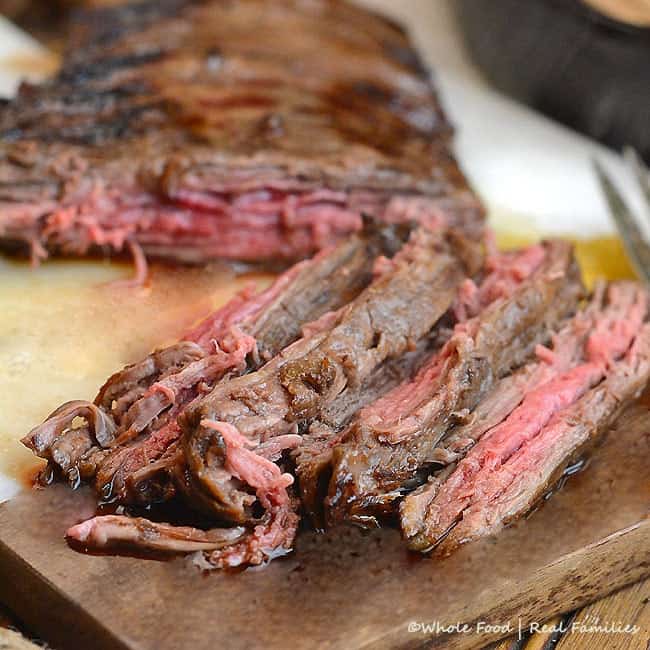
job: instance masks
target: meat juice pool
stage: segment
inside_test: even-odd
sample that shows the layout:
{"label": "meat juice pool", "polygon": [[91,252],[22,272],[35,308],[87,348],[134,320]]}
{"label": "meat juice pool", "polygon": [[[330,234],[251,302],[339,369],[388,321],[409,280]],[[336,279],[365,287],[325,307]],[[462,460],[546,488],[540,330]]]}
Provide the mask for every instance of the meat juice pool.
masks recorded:
{"label": "meat juice pool", "polygon": [[[152,266],[149,281],[145,287],[127,287],[114,282],[132,278],[132,265],[105,261],[49,261],[34,269],[27,263],[0,258],[0,271],[3,277],[0,295],[0,366],[7,371],[0,374],[0,476],[11,478],[23,485],[31,485],[43,463],[18,441],[63,402],[73,399],[93,399],[99,388],[113,372],[149,353],[152,349],[175,340],[195,322],[224,303],[251,281],[264,288],[273,277],[268,273],[237,273],[226,265],[214,265],[203,268]],[[0,494],[0,501],[11,494]]]}

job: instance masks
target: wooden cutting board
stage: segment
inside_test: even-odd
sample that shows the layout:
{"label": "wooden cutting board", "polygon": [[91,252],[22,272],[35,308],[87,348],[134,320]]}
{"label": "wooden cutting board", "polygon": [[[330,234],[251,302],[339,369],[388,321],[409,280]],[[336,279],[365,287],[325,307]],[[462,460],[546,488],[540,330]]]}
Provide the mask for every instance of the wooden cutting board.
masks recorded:
{"label": "wooden cutting board", "polygon": [[[24,494],[0,506],[0,600],[9,601],[28,626],[60,650],[76,648],[148,650],[235,648],[415,648],[420,647],[471,648],[527,630],[529,625],[580,606],[650,574],[650,406],[638,406],[633,417],[642,422],[642,432],[623,421],[611,433],[589,462],[588,470],[568,478],[567,484],[527,519],[494,537],[465,547],[447,559],[425,558],[407,552],[396,531],[385,529],[368,533],[348,527],[324,533],[301,533],[295,552],[260,569],[241,572],[203,574],[186,557],[167,562],[124,557],[83,555],[67,547],[62,535],[68,526],[94,514],[94,499],[88,491],[72,492],[62,485]],[[646,640],[630,636],[631,648],[645,647]],[[435,631],[436,623],[456,630]]]}
{"label": "wooden cutting board", "polygon": [[[624,438],[602,449],[589,472],[571,479],[568,487],[525,523],[442,562],[409,556],[393,530],[365,535],[354,529],[302,535],[296,552],[263,570],[234,575],[200,575],[184,560],[162,563],[124,558],[82,556],[67,548],[62,531],[92,512],[91,496],[58,487],[37,493],[25,493],[0,508],[0,601],[8,602],[28,625],[56,648],[194,648],[420,646],[472,647],[511,633],[503,628],[480,635],[474,633],[478,619],[503,625],[511,621],[516,635],[521,614],[522,626],[590,601],[648,573],[648,445],[628,451]],[[212,272],[157,272],[145,292],[108,289],[97,284],[130,274],[127,268],[91,262],[49,264],[36,271],[3,260],[0,303],[0,500],[13,494],[34,461],[16,440],[64,399],[91,397],[108,374],[183,330],[192,319],[218,304],[243,283]],[[443,2],[364,0],[367,4],[390,12],[411,27],[427,61],[436,67],[445,102],[459,127],[457,149],[467,170],[498,223],[531,236],[530,225],[545,232],[597,235],[611,230],[591,174],[590,157],[608,155],[595,145],[492,93],[466,64]],[[9,93],[19,77],[34,70],[38,49],[0,19],[0,92]],[[449,625],[469,620],[471,633],[443,635],[420,629],[409,633],[409,622],[430,624],[437,620]],[[607,244],[596,256],[616,265],[621,259],[620,247]]]}

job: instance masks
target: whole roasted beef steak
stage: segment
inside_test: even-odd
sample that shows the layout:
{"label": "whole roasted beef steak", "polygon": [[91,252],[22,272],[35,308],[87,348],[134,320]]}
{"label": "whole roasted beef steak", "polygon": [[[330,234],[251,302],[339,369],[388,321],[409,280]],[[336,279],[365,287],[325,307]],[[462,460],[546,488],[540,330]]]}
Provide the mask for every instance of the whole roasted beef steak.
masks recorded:
{"label": "whole roasted beef steak", "polygon": [[16,99],[0,104],[0,243],[27,247],[36,261],[52,252],[81,256],[91,251],[132,252],[193,263],[215,258],[277,262],[305,257],[361,227],[363,213],[386,222],[448,223],[478,240],[482,231],[482,210],[450,154],[450,130],[426,72],[403,31],[390,21],[343,1],[253,0],[145,0],[81,14],[61,70],[54,80],[38,86],[23,84]]}

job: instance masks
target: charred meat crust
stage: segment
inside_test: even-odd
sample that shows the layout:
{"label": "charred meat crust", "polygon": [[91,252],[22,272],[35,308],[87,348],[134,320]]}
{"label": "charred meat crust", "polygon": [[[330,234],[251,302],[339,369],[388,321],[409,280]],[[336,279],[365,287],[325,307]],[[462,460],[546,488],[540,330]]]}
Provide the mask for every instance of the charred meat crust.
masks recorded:
{"label": "charred meat crust", "polygon": [[364,232],[360,235],[350,237],[339,244],[333,253],[321,254],[312,262],[313,268],[310,273],[302,273],[293,279],[286,291],[279,295],[273,304],[263,310],[257,317],[251,333],[257,340],[257,347],[262,359],[267,360],[287,345],[298,338],[305,324],[314,321],[328,312],[335,311],[355,298],[372,280],[374,259],[381,255],[391,259],[408,239],[411,229],[410,224],[399,224],[378,226],[368,221]]}
{"label": "charred meat crust", "polygon": [[[402,30],[379,17],[345,2],[317,2],[242,0],[234,4],[217,0],[148,2],[83,14],[58,78],[39,86],[23,84],[17,98],[0,107],[0,240],[12,245],[24,241],[38,260],[53,252],[79,256],[95,250],[124,251],[128,242],[139,245],[149,255],[197,264],[214,257],[249,260],[289,260],[304,257],[360,228],[362,213],[389,221],[445,221],[478,240],[482,233],[482,210],[449,151],[450,129],[423,67]],[[351,54],[358,64],[350,67]]]}

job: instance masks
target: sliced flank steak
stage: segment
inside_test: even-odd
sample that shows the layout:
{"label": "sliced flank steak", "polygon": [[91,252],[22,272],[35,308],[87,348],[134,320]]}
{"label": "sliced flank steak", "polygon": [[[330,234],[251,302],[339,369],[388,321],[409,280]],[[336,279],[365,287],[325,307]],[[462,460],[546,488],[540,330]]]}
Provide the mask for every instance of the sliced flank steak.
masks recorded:
{"label": "sliced flank steak", "polygon": [[[339,446],[333,450],[332,473],[326,505],[329,523],[348,519],[363,525],[376,525],[379,518],[392,515],[401,496],[426,480],[429,468],[437,462],[436,445],[456,423],[462,422],[489,392],[494,383],[525,362],[533,353],[537,345],[546,342],[559,323],[576,310],[582,291],[578,270],[569,245],[557,240],[527,251],[528,264],[514,266],[514,274],[508,271],[508,257],[496,257],[497,266],[482,285],[465,295],[467,318],[458,323],[450,340],[423,366],[412,380],[396,388],[360,412]],[[499,263],[506,265],[503,275],[507,281],[499,278]],[[529,262],[537,255],[535,265]]]}
{"label": "sliced flank steak", "polygon": [[552,486],[568,465],[578,459],[612,424],[625,407],[638,396],[650,380],[650,324],[648,320],[648,297],[645,289],[631,283],[612,284],[607,291],[597,293],[590,305],[553,339],[552,347],[538,350],[538,360],[525,369],[528,379],[516,405],[502,420],[483,433],[469,449],[442,480],[434,482],[413,498],[419,503],[415,509],[405,500],[403,508],[403,525],[411,546],[420,549],[435,547],[441,552],[448,552],[460,544],[494,532],[529,511]]}
{"label": "sliced flank steak", "polygon": [[[177,419],[193,400],[207,393],[223,376],[232,376],[257,367],[301,336],[302,327],[340,308],[372,281],[377,256],[389,259],[401,248],[410,231],[408,226],[376,226],[369,224],[364,231],[319,254],[311,260],[300,262],[278,277],[271,287],[261,292],[250,286],[200,323],[177,343],[156,351],[112,375],[100,390],[93,403],[78,400],[63,404],[22,441],[40,456],[48,460],[51,468],[74,484],[95,479],[98,491],[105,498],[119,498],[128,502],[146,502],[172,488],[165,479],[160,486],[153,479],[164,479],[164,467],[171,458],[180,434]],[[72,427],[74,418],[84,419],[84,426]],[[160,466],[152,467],[153,461],[160,461]]]}

